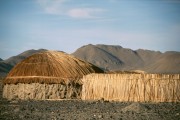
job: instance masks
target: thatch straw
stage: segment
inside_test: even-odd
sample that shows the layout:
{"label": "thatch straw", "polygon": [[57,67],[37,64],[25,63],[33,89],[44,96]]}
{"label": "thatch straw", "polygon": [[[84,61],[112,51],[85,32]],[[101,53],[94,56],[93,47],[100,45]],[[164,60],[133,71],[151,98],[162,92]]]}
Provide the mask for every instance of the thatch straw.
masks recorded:
{"label": "thatch straw", "polygon": [[44,51],[46,52],[41,52],[33,55],[27,58],[18,64],[11,70],[7,76],[4,81],[5,84],[28,83],[54,83],[60,83],[65,81],[66,80],[73,80],[81,78],[85,75],[91,73],[96,73],[96,72],[100,73],[104,72],[101,69],[87,62],[85,62],[72,56],[62,52],[52,51]]}
{"label": "thatch straw", "polygon": [[106,100],[128,101],[138,101],[143,102],[147,101],[156,102],[180,102],[180,74],[171,75],[165,74],[92,74],[84,76],[82,82],[83,82],[82,95],[82,99],[85,100],[95,100],[104,98]]}
{"label": "thatch straw", "polygon": [[145,74],[147,72],[140,70],[132,70],[126,71],[128,70],[122,71],[118,71],[120,70],[116,71],[108,71],[105,73],[110,74]]}

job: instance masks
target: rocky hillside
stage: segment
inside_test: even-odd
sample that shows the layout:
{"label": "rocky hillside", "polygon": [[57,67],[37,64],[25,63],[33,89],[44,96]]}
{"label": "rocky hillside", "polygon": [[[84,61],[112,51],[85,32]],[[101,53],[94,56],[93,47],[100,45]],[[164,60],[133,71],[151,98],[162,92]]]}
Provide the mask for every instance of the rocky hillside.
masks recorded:
{"label": "rocky hillside", "polygon": [[5,63],[9,64],[13,66],[20,62],[26,58],[31,55],[39,52],[46,51],[45,49],[41,49],[37,50],[31,49],[33,50],[29,50],[25,51],[22,53],[16,56],[13,56],[3,61]]}
{"label": "rocky hillside", "polygon": [[11,70],[13,66],[9,64],[5,63],[1,61],[0,62],[0,77],[6,76],[7,73]]}
{"label": "rocky hillside", "polygon": [[120,46],[104,45],[94,45],[88,44],[90,45],[83,46],[75,51],[73,55],[79,58],[87,61],[105,70],[111,70],[109,71],[120,70],[141,70],[145,71],[149,73],[180,73],[180,52],[168,52],[162,53],[158,51],[153,51],[140,49],[136,50],[135,51],[130,49],[124,48]]}

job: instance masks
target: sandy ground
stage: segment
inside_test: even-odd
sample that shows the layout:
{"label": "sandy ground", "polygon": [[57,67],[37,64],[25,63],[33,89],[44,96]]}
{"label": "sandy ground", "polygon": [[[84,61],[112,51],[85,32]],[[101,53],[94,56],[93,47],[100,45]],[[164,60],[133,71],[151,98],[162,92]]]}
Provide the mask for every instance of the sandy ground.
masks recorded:
{"label": "sandy ground", "polygon": [[99,101],[88,101],[74,100],[52,101],[47,100],[43,101],[34,101],[30,100],[26,101],[16,100],[9,101],[5,99],[2,98],[2,88],[0,88],[0,120],[94,120],[96,119],[109,120],[113,119],[118,120],[180,120],[180,103],[146,103],[124,102],[110,102],[101,100]]}

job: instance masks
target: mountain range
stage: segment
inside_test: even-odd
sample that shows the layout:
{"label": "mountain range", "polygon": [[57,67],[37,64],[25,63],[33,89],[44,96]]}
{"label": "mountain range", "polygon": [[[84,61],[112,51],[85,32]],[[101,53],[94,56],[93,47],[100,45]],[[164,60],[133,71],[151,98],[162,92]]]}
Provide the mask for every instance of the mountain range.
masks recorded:
{"label": "mountain range", "polygon": [[[72,55],[78,58],[89,62],[97,66],[106,71],[119,71],[140,70],[144,71],[148,73],[180,73],[180,52],[170,51],[164,53],[157,51],[146,50],[142,49],[134,50],[126,48],[120,47],[122,46],[108,45],[94,45],[90,44],[81,47],[76,50]],[[29,56],[35,53],[39,52],[46,51],[46,49],[40,49],[38,50],[28,50],[16,56],[11,57],[5,60],[0,59],[0,76],[5,76],[12,68],[15,65]]]}
{"label": "mountain range", "polygon": [[90,45],[83,46],[75,51],[73,55],[77,57],[87,61],[105,70],[111,71],[124,70],[142,70],[148,73],[180,73],[180,52],[170,51],[163,53],[162,53],[158,51],[142,50],[144,49],[133,50],[119,46],[109,45],[96,45],[88,44]]}

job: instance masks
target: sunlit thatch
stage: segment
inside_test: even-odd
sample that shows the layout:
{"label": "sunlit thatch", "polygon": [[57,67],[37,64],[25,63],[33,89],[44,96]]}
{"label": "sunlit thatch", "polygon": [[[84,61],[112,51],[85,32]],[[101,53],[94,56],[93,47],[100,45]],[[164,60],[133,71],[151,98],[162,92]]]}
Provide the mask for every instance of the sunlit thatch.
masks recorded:
{"label": "sunlit thatch", "polygon": [[91,74],[83,77],[82,98],[84,100],[95,100],[102,99],[102,98],[106,100],[127,101],[133,101],[148,102],[146,101],[153,102],[180,102],[180,74]]}

